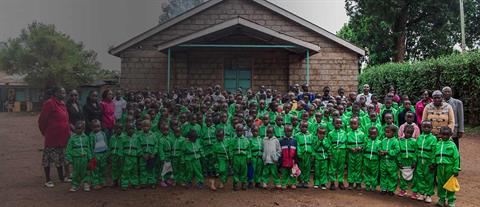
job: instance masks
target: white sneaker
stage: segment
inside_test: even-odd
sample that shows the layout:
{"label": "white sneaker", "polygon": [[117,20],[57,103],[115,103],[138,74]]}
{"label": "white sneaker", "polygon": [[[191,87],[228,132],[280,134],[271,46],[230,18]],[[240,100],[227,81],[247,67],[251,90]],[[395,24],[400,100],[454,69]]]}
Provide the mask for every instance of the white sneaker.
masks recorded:
{"label": "white sneaker", "polygon": [[75,192],[79,189],[77,187],[73,187],[73,186],[68,190],[71,192]]}
{"label": "white sneaker", "polygon": [[90,190],[90,186],[87,182],[86,184],[85,182],[83,190],[86,192],[89,192]]}
{"label": "white sneaker", "polygon": [[318,189],[320,187],[316,185],[312,187],[315,189]]}
{"label": "white sneaker", "polygon": [[422,194],[418,195],[417,200],[419,201],[423,201],[425,199],[424,195],[420,195]]}
{"label": "white sneaker", "polygon": [[44,186],[48,188],[53,188],[55,186],[53,182],[51,181],[49,181],[45,183]]}
{"label": "white sneaker", "polygon": [[268,187],[268,185],[266,183],[262,183],[262,188],[267,189]]}
{"label": "white sneaker", "polygon": [[432,200],[431,196],[426,196],[425,201],[427,203],[431,203],[432,201]]}
{"label": "white sneaker", "polygon": [[64,180],[64,182],[69,183],[73,180],[72,179],[68,177],[65,177]]}

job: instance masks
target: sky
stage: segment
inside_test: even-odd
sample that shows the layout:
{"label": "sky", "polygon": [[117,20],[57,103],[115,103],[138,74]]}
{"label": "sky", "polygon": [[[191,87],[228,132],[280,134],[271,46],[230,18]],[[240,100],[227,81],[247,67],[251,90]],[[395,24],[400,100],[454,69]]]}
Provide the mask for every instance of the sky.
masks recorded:
{"label": "sky", "polygon": [[[98,54],[98,59],[102,64],[103,69],[120,70],[120,58],[108,54],[108,47],[117,45],[154,26],[158,23],[158,18],[161,13],[161,5],[168,0],[0,0],[0,42],[18,36],[23,28],[27,27],[30,22],[37,21],[49,24],[55,24],[58,30],[72,37],[75,41],[84,43],[87,49],[95,50]],[[270,1],[291,12],[334,33],[338,31],[348,19],[344,7],[344,0],[270,0]]]}

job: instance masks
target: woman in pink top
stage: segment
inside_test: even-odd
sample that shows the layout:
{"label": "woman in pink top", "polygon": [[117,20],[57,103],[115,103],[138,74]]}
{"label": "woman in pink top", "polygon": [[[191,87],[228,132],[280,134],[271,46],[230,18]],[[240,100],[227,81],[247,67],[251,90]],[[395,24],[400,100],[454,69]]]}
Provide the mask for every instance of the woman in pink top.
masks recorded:
{"label": "woman in pink top", "polygon": [[415,108],[416,115],[417,119],[417,123],[422,123],[422,117],[425,106],[432,102],[433,101],[430,97],[430,93],[428,90],[424,90],[421,97],[422,97],[422,99],[416,103]]}
{"label": "woman in pink top", "polygon": [[102,111],[102,127],[104,130],[109,139],[112,134],[112,130],[115,124],[115,114],[114,116],[115,110],[115,105],[113,101],[113,94],[112,90],[108,89],[103,92],[102,96],[103,100],[100,103],[100,107]]}

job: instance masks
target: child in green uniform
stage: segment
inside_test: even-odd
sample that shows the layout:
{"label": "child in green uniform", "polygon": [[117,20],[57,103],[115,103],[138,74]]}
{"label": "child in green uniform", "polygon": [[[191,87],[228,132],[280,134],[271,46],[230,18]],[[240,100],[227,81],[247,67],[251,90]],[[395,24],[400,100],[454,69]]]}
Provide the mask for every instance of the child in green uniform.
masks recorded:
{"label": "child in green uniform", "polygon": [[431,121],[426,120],[422,122],[421,127],[422,132],[417,141],[417,165],[415,170],[414,181],[414,192],[419,194],[416,200],[423,200],[428,203],[433,202],[431,197],[434,193],[434,175],[431,171],[431,166],[435,163],[433,163],[435,156],[434,150],[437,142],[437,138],[431,133],[432,129],[432,125]]}
{"label": "child in green uniform", "polygon": [[115,125],[114,129],[114,133],[110,139],[109,144],[110,153],[111,169],[112,178],[113,186],[117,186],[119,185],[120,177],[121,175],[123,162],[122,157],[123,146],[122,145],[122,140],[124,135],[122,132],[123,127],[122,126],[120,122],[116,122]]}
{"label": "child in green uniform", "polygon": [[[221,129],[217,129],[216,132],[216,136],[217,140],[214,145],[213,148],[214,156],[216,164],[216,171],[219,177],[220,182],[218,188],[223,189],[227,181],[228,171],[228,164],[230,160],[230,156],[229,151],[228,149],[230,140],[228,139],[224,139],[224,131]],[[214,179],[213,181],[209,181],[211,182],[211,187],[210,185],[211,190],[216,190],[216,185],[215,187]]]}
{"label": "child in green uniform", "polygon": [[[311,119],[309,122],[309,127],[308,132],[309,130],[310,134],[316,134],[319,127],[321,127],[325,128],[326,131],[327,127],[327,123],[323,120],[323,116],[322,112],[319,111],[315,113],[314,119]],[[327,131],[324,133],[328,134],[328,131]]]}
{"label": "child in green uniform", "polygon": [[174,132],[173,137],[170,138],[170,145],[172,149],[171,152],[172,162],[172,166],[174,181],[173,185],[180,184],[184,186],[185,186],[184,174],[185,172],[185,162],[183,158],[184,154],[184,150],[183,146],[184,146],[185,139],[181,134],[180,128],[177,126],[174,127]]}
{"label": "child in green uniform", "polygon": [[281,138],[285,136],[284,128],[283,117],[279,116],[276,116],[274,130],[274,136],[278,138]]}
{"label": "child in green uniform", "polygon": [[437,183],[437,192],[439,199],[437,205],[440,206],[444,206],[445,202],[448,202],[448,207],[454,207],[456,199],[455,196],[455,192],[448,191],[443,188],[444,184],[448,181],[451,176],[457,177],[460,170],[460,156],[456,147],[454,143],[451,138],[452,134],[451,128],[444,126],[440,129],[439,137],[441,138],[437,143],[435,147],[435,155],[434,162],[436,167]]}
{"label": "child in green uniform", "polygon": [[141,148],[141,157],[139,161],[140,180],[140,184],[143,186],[150,185],[152,189],[156,187],[157,180],[155,175],[155,171],[156,157],[158,153],[158,148],[157,139],[154,133],[150,131],[151,126],[151,122],[148,120],[143,120],[142,123],[142,131],[139,135],[139,139]]}
{"label": "child in green uniform", "polygon": [[[407,195],[406,192],[410,186],[413,182],[413,178],[414,170],[416,166],[417,159],[416,148],[417,150],[416,141],[413,137],[414,129],[414,125],[406,125],[404,128],[404,137],[399,139],[399,153],[397,157],[398,167],[400,171],[400,191],[398,196],[403,197]],[[414,198],[416,199],[416,195]]]}
{"label": "child in green uniform", "polygon": [[393,197],[395,191],[397,187],[398,174],[397,167],[396,158],[399,151],[399,144],[398,140],[395,136],[397,129],[397,127],[393,125],[388,125],[385,129],[385,139],[382,140],[380,148],[379,153],[381,157],[380,164],[380,184],[383,195],[387,193]]}
{"label": "child in green uniform", "polygon": [[106,178],[107,159],[108,155],[108,143],[106,134],[101,130],[101,125],[99,120],[95,119],[92,122],[92,131],[90,135],[91,142],[91,146],[93,150],[93,155],[96,160],[96,167],[93,171],[92,176],[92,183],[97,191],[98,190],[104,187]]}
{"label": "child in green uniform", "polygon": [[268,113],[265,113],[262,117],[262,124],[259,128],[259,135],[262,139],[266,137],[266,131],[268,126],[270,126],[270,117]]}
{"label": "child in green uniform", "polygon": [[263,151],[262,158],[264,166],[263,165],[262,177],[263,179],[262,188],[267,189],[269,181],[271,176],[276,189],[281,189],[280,180],[278,174],[278,161],[280,156],[281,150],[279,141],[274,135],[274,127],[270,126],[267,129],[267,136],[263,140]]}
{"label": "child in green uniform", "polygon": [[308,122],[302,122],[300,125],[300,132],[295,135],[294,137],[297,142],[297,156],[301,173],[299,177],[299,183],[297,187],[308,188],[308,184],[310,180],[311,164],[311,157],[313,153],[313,143],[314,141],[311,134],[308,131]]}
{"label": "child in green uniform", "polygon": [[346,189],[343,183],[346,158],[346,144],[347,136],[345,132],[342,128],[342,120],[338,117],[333,119],[334,130],[330,131],[327,137],[328,141],[330,144],[331,159],[330,161],[329,170],[330,190],[335,190],[335,181],[339,182],[338,183],[338,187],[342,190]]}
{"label": "child in green uniform", "polygon": [[90,191],[90,187],[88,183],[88,174],[87,167],[88,163],[92,156],[92,154],[89,137],[84,134],[85,123],[81,121],[77,121],[75,124],[75,128],[74,133],[69,138],[66,150],[65,155],[67,161],[72,164],[73,168],[72,177],[72,186],[69,191],[73,192],[78,191],[79,185],[84,184],[84,191]]}
{"label": "child in green uniform", "polygon": [[377,138],[378,136],[378,129],[373,125],[369,130],[369,137],[365,141],[363,153],[363,179],[367,191],[375,191],[377,187],[378,183],[379,163],[379,153],[381,141]]}
{"label": "child in green uniform", "polygon": [[201,141],[204,154],[204,156],[202,159],[202,168],[205,174],[210,177],[214,176],[215,172],[213,147],[216,141],[215,136],[215,132],[216,130],[211,116],[207,116],[205,120],[205,124],[202,128],[202,132]]}
{"label": "child in green uniform", "polygon": [[185,180],[187,183],[187,187],[191,186],[195,177],[196,183],[196,188],[203,189],[204,178],[201,163],[201,159],[203,156],[203,152],[201,143],[201,139],[197,139],[197,133],[194,129],[190,129],[190,132],[188,132],[188,139],[184,143],[183,150],[184,148],[184,157],[186,169],[185,176]]}
{"label": "child in green uniform", "polygon": [[369,131],[371,127],[373,127],[377,128],[378,136],[377,136],[379,140],[383,138],[383,133],[379,132],[382,130],[382,126],[379,119],[378,120],[378,116],[375,112],[371,112],[368,116],[369,117],[368,119],[364,119],[362,126],[362,131],[363,129],[364,134],[369,134]]}
{"label": "child in green uniform", "polygon": [[316,137],[314,145],[314,152],[313,156],[315,161],[314,166],[314,189],[318,189],[320,185],[322,190],[327,190],[326,186],[328,179],[328,169],[329,155],[330,145],[327,139],[325,139],[326,133],[326,127],[322,126],[318,126],[316,133]]}
{"label": "child in green uniform", "polygon": [[232,155],[233,163],[233,191],[239,191],[238,184],[241,183],[242,190],[247,190],[247,162],[251,160],[250,141],[244,137],[243,125],[238,123],[235,127],[236,134],[236,138],[231,140],[230,149],[230,154]]}
{"label": "child in green uniform", "polygon": [[[157,176],[161,181],[159,186],[166,187],[172,183],[171,162],[171,153],[172,149],[171,144],[169,138],[169,129],[167,123],[165,123],[159,122],[160,130],[156,135],[157,139],[158,147],[158,154],[156,170]],[[169,170],[168,168],[169,165]]]}
{"label": "child in green uniform", "polygon": [[354,117],[350,119],[350,126],[351,130],[347,134],[347,139],[348,159],[348,166],[347,171],[348,173],[347,180],[349,184],[348,189],[350,190],[354,188],[361,191],[362,173],[362,163],[363,155],[362,153],[365,137],[364,133],[359,129],[359,118]]}
{"label": "child in green uniform", "polygon": [[139,141],[136,134],[134,134],[134,126],[126,122],[126,136],[122,137],[122,142],[123,150],[122,155],[124,163],[120,180],[121,180],[121,186],[122,190],[126,190],[128,188],[129,184],[137,188],[139,184],[138,175],[138,157],[140,154],[140,146]]}
{"label": "child in green uniform", "polygon": [[250,146],[249,146],[251,153],[251,162],[253,169],[253,182],[255,183],[255,187],[257,188],[261,187],[261,183],[263,164],[262,158],[263,148],[263,137],[259,137],[259,127],[255,125],[252,128],[252,133],[253,137],[250,140]]}

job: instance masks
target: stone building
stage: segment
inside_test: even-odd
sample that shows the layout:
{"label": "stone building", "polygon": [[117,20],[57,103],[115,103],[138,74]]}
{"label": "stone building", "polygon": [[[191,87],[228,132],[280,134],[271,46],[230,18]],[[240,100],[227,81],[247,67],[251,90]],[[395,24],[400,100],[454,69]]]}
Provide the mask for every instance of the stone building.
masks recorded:
{"label": "stone building", "polygon": [[356,91],[358,83],[357,78],[359,71],[359,58],[365,54],[364,50],[305,20],[265,0],[210,0],[180,15],[154,27],[111,49],[110,54],[121,58],[121,75],[120,84],[122,88],[133,89],[143,89],[147,88],[167,91],[177,87],[197,86],[204,87],[219,84],[229,90],[233,90],[239,87],[256,89],[262,85],[285,92],[289,85],[297,83],[309,83],[311,91],[320,91],[325,86],[331,86],[334,91],[341,86],[347,91]]}

